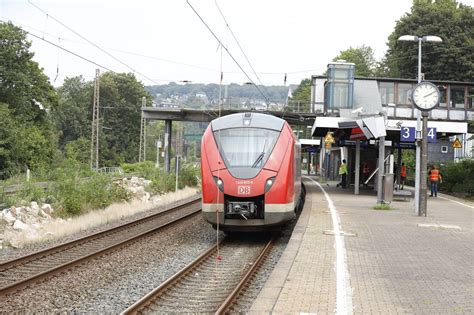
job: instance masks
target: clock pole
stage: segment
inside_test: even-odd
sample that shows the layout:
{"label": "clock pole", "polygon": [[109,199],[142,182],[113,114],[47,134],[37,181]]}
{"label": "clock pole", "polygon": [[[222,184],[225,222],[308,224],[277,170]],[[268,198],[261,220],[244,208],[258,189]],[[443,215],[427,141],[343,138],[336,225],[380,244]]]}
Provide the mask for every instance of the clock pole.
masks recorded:
{"label": "clock pole", "polygon": [[419,199],[420,197],[419,210],[419,216],[427,216],[427,154],[428,150],[427,139],[428,130],[427,126],[428,120],[428,112],[423,110],[422,114],[422,129],[421,152],[421,157],[420,166],[421,170],[420,175],[421,179],[420,186],[420,194]]}
{"label": "clock pole", "polygon": [[[426,177],[423,176],[423,166],[420,160],[423,159],[420,157],[424,154],[426,158],[425,161],[427,160],[427,148],[426,137],[427,133],[426,130],[422,142],[422,148],[423,146],[423,141],[425,141],[425,149],[424,153],[421,153],[419,142],[420,117],[420,113],[421,112],[417,111],[416,144],[416,167],[415,190],[415,210],[418,215],[421,216],[421,203],[422,187],[422,183],[425,182],[424,213],[426,216]],[[442,42],[441,38],[437,36],[427,35],[421,37],[413,35],[403,35],[398,38],[399,41],[409,41],[418,43],[418,84],[422,83],[421,82],[421,47],[422,49],[421,42]],[[425,164],[424,169],[425,176],[426,176],[426,161]],[[426,124],[423,123],[424,127],[427,128]],[[424,118],[427,120],[427,117]]]}

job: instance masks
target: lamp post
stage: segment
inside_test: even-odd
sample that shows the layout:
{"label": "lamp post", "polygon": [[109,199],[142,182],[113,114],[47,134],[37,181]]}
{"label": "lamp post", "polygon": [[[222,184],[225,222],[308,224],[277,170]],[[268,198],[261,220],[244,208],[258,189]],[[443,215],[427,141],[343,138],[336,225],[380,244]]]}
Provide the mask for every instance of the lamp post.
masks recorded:
{"label": "lamp post", "polygon": [[[419,110],[417,110],[416,143],[416,159],[415,182],[415,211],[418,216],[422,212],[426,214],[426,181],[427,155],[428,152],[421,153],[421,146],[426,151],[427,151],[426,132],[423,132],[424,134],[422,138],[421,114]],[[418,85],[421,81],[421,42],[442,42],[441,38],[437,36],[433,36],[429,35],[421,37],[413,35],[404,35],[398,38],[399,41],[407,41],[418,42],[418,72],[417,79]],[[421,176],[421,170],[423,170],[424,177]],[[420,205],[423,205],[424,209],[420,209]],[[424,123],[423,130],[427,127]],[[422,121],[425,122],[426,118]],[[423,189],[424,195],[422,192]]]}

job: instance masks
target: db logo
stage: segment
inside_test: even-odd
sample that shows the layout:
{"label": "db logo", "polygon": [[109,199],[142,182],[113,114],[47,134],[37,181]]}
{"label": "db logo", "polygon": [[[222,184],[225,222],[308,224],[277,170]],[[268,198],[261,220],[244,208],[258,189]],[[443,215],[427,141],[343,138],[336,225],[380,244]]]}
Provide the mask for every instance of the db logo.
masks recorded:
{"label": "db logo", "polygon": [[237,186],[238,194],[243,195],[247,195],[251,193],[251,187],[249,186]]}

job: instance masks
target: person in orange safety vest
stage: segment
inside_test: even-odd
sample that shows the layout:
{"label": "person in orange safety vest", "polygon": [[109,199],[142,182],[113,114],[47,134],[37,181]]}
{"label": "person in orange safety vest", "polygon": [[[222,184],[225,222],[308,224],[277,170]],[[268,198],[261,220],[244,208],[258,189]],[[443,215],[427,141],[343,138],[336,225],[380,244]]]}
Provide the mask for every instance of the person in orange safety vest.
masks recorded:
{"label": "person in orange safety vest", "polygon": [[439,171],[436,166],[433,165],[428,173],[431,185],[431,197],[437,197],[438,183],[442,181],[441,173]]}
{"label": "person in orange safety vest", "polygon": [[404,188],[404,186],[407,174],[407,170],[405,165],[404,162],[402,162],[400,175],[401,179],[400,178],[401,186],[402,191]]}

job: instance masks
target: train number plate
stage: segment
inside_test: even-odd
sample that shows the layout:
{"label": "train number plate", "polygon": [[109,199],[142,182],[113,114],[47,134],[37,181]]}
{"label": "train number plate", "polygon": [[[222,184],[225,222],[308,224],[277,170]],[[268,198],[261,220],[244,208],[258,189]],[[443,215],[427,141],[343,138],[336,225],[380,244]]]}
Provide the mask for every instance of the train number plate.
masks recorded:
{"label": "train number plate", "polygon": [[249,186],[237,186],[237,191],[239,195],[247,195],[251,193],[251,187]]}

